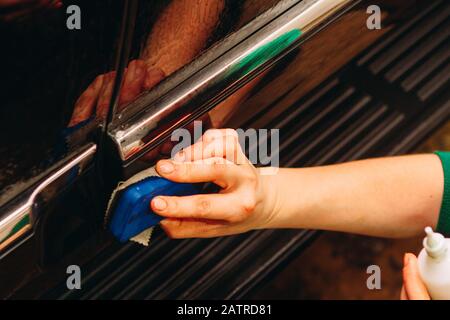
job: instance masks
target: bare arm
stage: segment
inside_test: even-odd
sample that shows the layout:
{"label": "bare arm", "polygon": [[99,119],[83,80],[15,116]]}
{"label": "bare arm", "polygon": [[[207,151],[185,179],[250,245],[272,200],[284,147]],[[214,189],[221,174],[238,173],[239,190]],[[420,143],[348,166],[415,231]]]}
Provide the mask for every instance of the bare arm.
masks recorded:
{"label": "bare arm", "polygon": [[[406,237],[421,234],[424,227],[428,225],[436,227],[443,195],[443,171],[439,158],[435,155],[415,155],[358,161],[329,166],[293,169],[280,169],[276,175],[261,175],[259,170],[249,163],[237,144],[237,136],[233,136],[233,131],[210,130],[220,137],[214,138],[207,132],[202,140],[185,150],[180,158],[183,162],[165,160],[158,162],[157,169],[162,176],[174,181],[185,182],[213,181],[223,188],[219,194],[184,197],[156,197],[150,205],[159,214],[169,219],[162,220],[162,226],[170,236],[178,238],[187,237],[211,237],[243,232],[254,229],[271,228],[304,228],[332,230],[387,237]],[[244,157],[246,161],[220,163],[217,150],[223,150],[224,155],[234,154],[236,159]]]}
{"label": "bare arm", "polygon": [[425,225],[436,226],[442,199],[443,187],[443,174],[441,162],[437,156],[426,154],[365,160],[329,166],[300,169],[281,169],[277,175],[269,178],[279,191],[273,217],[268,227],[307,228],[332,230],[387,237],[405,237],[421,234]]}

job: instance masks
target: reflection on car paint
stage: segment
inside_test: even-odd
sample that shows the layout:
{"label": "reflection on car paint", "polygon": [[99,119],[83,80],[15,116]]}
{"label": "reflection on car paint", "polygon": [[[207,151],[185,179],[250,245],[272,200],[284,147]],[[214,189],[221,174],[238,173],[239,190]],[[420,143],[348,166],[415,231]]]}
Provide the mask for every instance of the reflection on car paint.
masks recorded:
{"label": "reflection on car paint", "polygon": [[[0,98],[2,102],[0,106],[0,135],[8,139],[2,139],[0,146],[0,205],[7,203],[40,179],[40,175],[54,164],[93,139],[92,133],[99,125],[93,124],[84,129],[82,134],[72,135],[75,130],[65,130],[70,120],[74,103],[92,79],[112,68],[120,25],[123,3],[113,0],[99,2],[86,0],[66,1],[37,0],[27,1],[22,0],[0,1],[0,35],[4,44],[0,53],[0,60],[2,72]],[[71,31],[67,29],[65,23],[67,16],[65,8],[75,2],[83,9],[83,29]]]}
{"label": "reflection on car paint", "polygon": [[[7,92],[1,113],[6,115],[13,105],[23,112],[14,113],[6,132],[15,125],[31,128],[29,134],[17,136],[17,145],[13,139],[11,145],[0,146],[5,164],[0,174],[0,204],[4,204],[43,178],[43,172],[72,151],[90,141],[92,134],[105,120],[113,105],[117,105],[116,112],[121,112],[143,92],[150,90],[160,82],[193,60],[206,49],[228,34],[236,27],[268,9],[278,1],[255,1],[247,5],[245,1],[218,0],[193,2],[189,0],[158,1],[154,2],[139,1],[140,9],[146,9],[138,12],[138,19],[145,20],[146,29],[137,33],[142,39],[143,47],[138,49],[138,58],[132,59],[124,69],[122,77],[118,77],[118,72],[112,68],[117,37],[121,4],[106,5],[110,10],[101,12],[105,6],[86,1],[76,1],[83,14],[83,27],[79,33],[67,31],[58,24],[66,18],[66,7],[72,4],[65,1],[30,1],[25,4],[20,0],[6,2],[0,0],[0,34],[9,33],[12,46],[5,53],[4,62],[14,62],[5,71],[4,84],[7,79],[20,79],[26,82],[22,88],[28,95],[17,94],[18,85],[12,80],[9,84],[13,90]],[[3,244],[30,223],[29,217],[25,216],[14,222],[0,237]],[[170,153],[170,143],[160,148],[156,154],[149,154],[143,157],[148,159]],[[112,101],[114,89],[119,79],[122,83],[116,102]],[[42,21],[46,21],[47,29],[41,30],[47,34],[34,31]],[[210,116],[204,117],[206,128],[211,126]],[[154,18],[149,19],[148,9],[156,11]],[[34,54],[19,59],[28,49]],[[31,109],[28,126],[22,115],[29,114]],[[22,69],[13,67],[18,60],[23,65]],[[98,43],[104,43],[103,51],[97,49]],[[136,31],[143,25],[138,21]],[[102,33],[105,28],[110,34]],[[229,118],[222,114],[221,119]],[[25,156],[24,151],[32,153]],[[215,125],[219,124],[216,116]]]}

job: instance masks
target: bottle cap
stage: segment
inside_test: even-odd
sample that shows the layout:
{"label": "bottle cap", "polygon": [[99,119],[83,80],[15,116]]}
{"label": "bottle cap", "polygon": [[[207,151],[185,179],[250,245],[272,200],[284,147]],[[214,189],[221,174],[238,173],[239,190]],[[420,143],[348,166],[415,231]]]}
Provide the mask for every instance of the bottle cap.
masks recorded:
{"label": "bottle cap", "polygon": [[433,258],[437,258],[445,254],[447,248],[445,244],[445,239],[443,235],[439,233],[433,232],[432,228],[428,226],[425,229],[426,236],[423,241],[423,245],[428,255]]}

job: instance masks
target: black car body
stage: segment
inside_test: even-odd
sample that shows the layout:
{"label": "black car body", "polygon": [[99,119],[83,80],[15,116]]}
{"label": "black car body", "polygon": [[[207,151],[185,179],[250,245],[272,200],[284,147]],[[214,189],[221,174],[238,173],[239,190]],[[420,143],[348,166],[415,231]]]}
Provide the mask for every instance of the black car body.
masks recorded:
{"label": "black car body", "polygon": [[[242,298],[301,251],[317,234],[313,230],[267,230],[214,239],[171,240],[158,229],[149,248],[134,243],[118,244],[104,227],[104,212],[113,187],[120,181],[170,155],[170,134],[178,127],[190,128],[194,120],[202,120],[204,129],[215,127],[280,129],[279,161],[281,166],[313,166],[375,156],[399,154],[409,152],[449,118],[449,4],[444,1],[257,0],[171,1],[52,1],[48,0],[0,7],[2,82],[0,115],[2,139],[0,150],[0,298],[91,299]],[[66,284],[68,265],[79,265],[82,271],[82,285],[80,290],[68,290]],[[381,8],[381,29],[368,29],[369,5]],[[81,28],[69,28],[67,19],[75,12],[67,9],[75,4],[81,11]]]}

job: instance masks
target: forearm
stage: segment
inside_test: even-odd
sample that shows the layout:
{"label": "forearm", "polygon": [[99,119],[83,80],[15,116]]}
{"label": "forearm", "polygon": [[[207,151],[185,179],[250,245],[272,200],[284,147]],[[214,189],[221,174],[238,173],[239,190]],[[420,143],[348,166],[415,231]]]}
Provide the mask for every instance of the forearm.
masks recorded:
{"label": "forearm", "polygon": [[191,61],[194,57],[200,53],[215,30],[220,20],[221,15],[225,7],[225,0],[220,0],[216,1],[200,0],[195,1],[189,0],[177,0],[170,2],[160,15],[152,28],[147,41],[142,57],[149,66],[157,67],[163,71],[166,76],[171,74]]}
{"label": "forearm", "polygon": [[375,159],[328,166],[297,169],[280,169],[277,175],[264,178],[270,180],[271,190],[275,190],[273,198],[273,212],[267,226],[273,228],[306,228],[341,231],[377,236],[394,237],[404,237],[420,234],[427,225],[436,226],[442,200],[444,178],[440,159],[435,155],[415,155]]}

